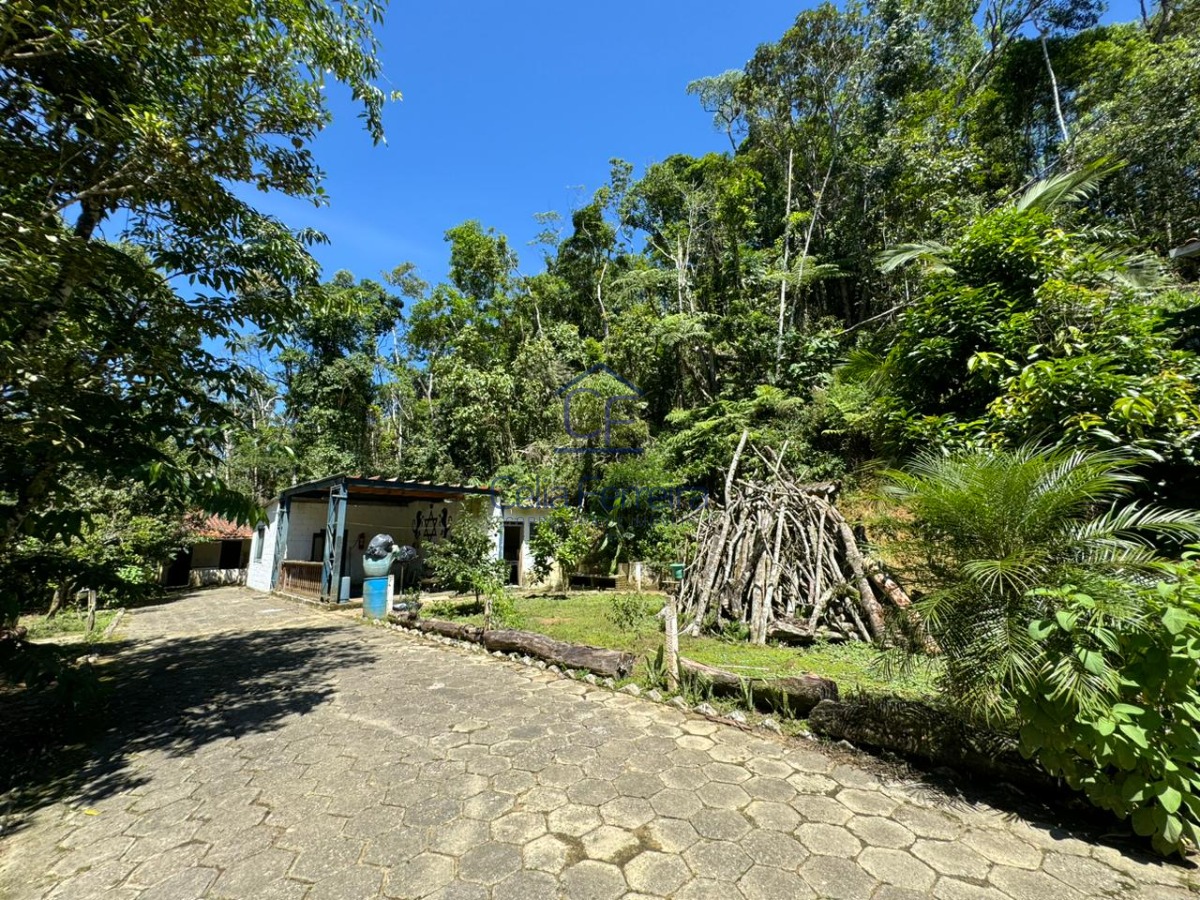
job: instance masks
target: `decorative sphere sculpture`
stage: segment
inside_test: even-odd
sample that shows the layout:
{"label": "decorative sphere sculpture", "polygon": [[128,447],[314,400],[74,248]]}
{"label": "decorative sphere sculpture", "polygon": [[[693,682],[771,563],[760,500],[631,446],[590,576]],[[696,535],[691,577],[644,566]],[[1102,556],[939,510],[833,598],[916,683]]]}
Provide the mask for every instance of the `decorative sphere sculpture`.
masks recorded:
{"label": "decorative sphere sculpture", "polygon": [[370,542],[364,552],[363,563],[364,574],[368,577],[387,576],[394,562],[407,563],[417,557],[417,551],[411,546],[397,544],[391,536],[386,534],[377,534]]}

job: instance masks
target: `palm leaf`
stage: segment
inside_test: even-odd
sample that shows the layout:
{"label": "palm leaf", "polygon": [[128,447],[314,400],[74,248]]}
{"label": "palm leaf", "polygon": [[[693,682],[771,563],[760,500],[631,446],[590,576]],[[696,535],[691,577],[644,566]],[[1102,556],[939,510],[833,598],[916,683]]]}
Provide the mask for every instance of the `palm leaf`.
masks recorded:
{"label": "palm leaf", "polygon": [[954,270],[949,264],[947,260],[951,251],[947,245],[933,241],[900,244],[882,251],[875,261],[882,272],[889,273],[913,261],[920,261],[926,264],[931,272],[953,274]]}
{"label": "palm leaf", "polygon": [[1049,211],[1062,204],[1082,202],[1097,191],[1104,177],[1120,169],[1122,164],[1103,159],[1082,168],[1040,180],[1025,191],[1015,204],[1015,208],[1022,211],[1029,210]]}

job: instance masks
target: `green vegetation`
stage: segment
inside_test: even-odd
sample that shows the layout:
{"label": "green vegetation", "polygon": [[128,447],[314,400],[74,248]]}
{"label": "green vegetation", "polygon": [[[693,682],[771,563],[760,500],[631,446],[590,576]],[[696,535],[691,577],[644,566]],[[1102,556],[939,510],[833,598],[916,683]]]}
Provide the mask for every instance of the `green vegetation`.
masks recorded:
{"label": "green vegetation", "polygon": [[117,609],[98,609],[96,613],[94,627],[91,633],[87,633],[87,617],[86,610],[70,608],[52,617],[37,615],[23,616],[18,623],[27,629],[29,640],[38,640],[72,638],[77,636],[86,641],[100,640],[106,628],[113,622],[117,615]]}
{"label": "green vegetation", "polygon": [[1200,513],[1164,510],[1125,499],[1141,480],[1131,472],[1135,461],[1129,454],[1023,448],[1016,450],[921,456],[905,471],[892,473],[890,489],[912,520],[903,524],[908,538],[893,545],[914,560],[910,581],[927,593],[915,604],[925,627],[911,650],[924,654],[926,632],[936,642],[945,665],[940,687],[966,717],[977,717],[994,724],[1011,720],[1016,691],[1030,679],[1040,650],[1028,631],[1032,621],[1057,614],[1047,589],[1072,584],[1123,603],[1140,579],[1163,566],[1152,542],[1200,536]]}
{"label": "green vegetation", "polygon": [[[510,503],[556,507],[533,537],[537,572],[612,571],[632,560],[674,563],[686,553],[697,500],[721,490],[734,448],[749,435],[738,477],[762,478],[776,459],[798,481],[851,477],[877,464],[895,468],[891,533],[870,535],[920,597],[907,670],[892,680],[879,673],[869,647],[749,647],[736,625],[684,641],[684,652],[724,668],[776,675],[810,668],[850,688],[945,699],[944,709],[1021,731],[1027,753],[1171,851],[1195,839],[1198,805],[1190,729],[1195,701],[1193,563],[1176,564],[1200,506],[1200,331],[1194,265],[1166,253],[1200,228],[1200,1],[1161,0],[1134,22],[1101,24],[1099,0],[994,0],[956,5],[926,0],[867,0],[810,8],[739,70],[699,79],[688,88],[729,139],[729,152],[669,156],[638,171],[622,160],[568,218],[542,213],[541,265],[522,267],[507,237],[473,219],[448,230],[448,280],[430,285],[402,259],[378,282],[339,272],[324,282],[307,248],[319,236],[295,231],[241,199],[252,188],[323,203],[314,139],[328,120],[325,79],[350,88],[373,141],[382,138],[377,2],[141,4],[15,0],[0,8],[0,354],[0,639],[22,610],[45,609],[84,585],[121,599],[152,591],[156,566],[188,540],[187,515],[198,508],[248,522],[282,485],[339,471],[504,485]],[[485,600],[483,616],[653,658],[660,641],[636,598],[508,599],[483,528],[462,522],[430,560],[446,581]],[[14,640],[17,679],[41,679]]]}
{"label": "green vegetation", "polygon": [[497,601],[501,604],[500,613],[511,615],[505,597],[504,587],[508,566],[504,560],[495,558],[494,543],[494,529],[490,520],[481,514],[460,518],[447,538],[433,544],[427,553],[426,562],[433,574],[443,586],[461,592],[473,592],[476,604],[483,598],[485,627],[491,627]]}
{"label": "green vegetation", "polygon": [[[891,694],[914,699],[934,697],[936,664],[932,663],[897,674],[887,672],[874,648],[861,643],[819,644],[802,649],[782,646],[758,646],[706,636],[697,638],[681,637],[681,654],[699,662],[755,677],[778,677],[812,672],[836,680],[841,690]],[[621,594],[610,592],[573,592],[566,600],[550,597],[515,597],[512,602],[523,623],[521,627],[564,641],[633,652],[640,659],[634,677],[645,682],[647,665],[663,642],[660,628],[630,628],[614,622],[614,608],[629,605],[656,613],[662,601],[661,595]],[[482,625],[482,615],[477,604],[445,600],[422,611],[430,616]]]}
{"label": "green vegetation", "polygon": [[1193,564],[1176,566],[1173,580],[1139,592],[1132,608],[1077,592],[1071,585],[1039,596],[1052,598],[1057,609],[1053,617],[1033,622],[1028,629],[1039,650],[1030,677],[1017,690],[1022,751],[1101,807],[1130,820],[1137,835],[1149,836],[1161,852],[1181,852],[1200,843],[1200,576]]}

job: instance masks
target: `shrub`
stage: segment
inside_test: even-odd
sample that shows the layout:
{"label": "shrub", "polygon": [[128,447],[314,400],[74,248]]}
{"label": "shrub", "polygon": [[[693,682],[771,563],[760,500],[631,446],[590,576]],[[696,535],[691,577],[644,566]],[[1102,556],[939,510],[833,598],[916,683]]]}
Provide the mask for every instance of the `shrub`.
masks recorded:
{"label": "shrub", "polygon": [[[978,451],[949,456],[930,454],[919,458],[907,472],[891,473],[891,493],[905,506],[905,516],[894,523],[904,536],[897,556],[913,562],[911,584],[926,593],[915,605],[944,662],[940,683],[949,701],[968,717],[998,723],[1010,719],[1017,688],[1030,678],[1041,649],[1028,630],[1032,621],[1055,618],[1061,595],[1047,590],[1073,584],[1104,593],[1164,564],[1152,542],[1200,533],[1200,514],[1126,502],[1127,495],[1141,480],[1130,470],[1136,460],[1126,455],[1027,447],[1012,451]],[[919,634],[910,650],[925,652]]]}
{"label": "shrub", "polygon": [[1019,692],[1020,745],[1022,753],[1087,796],[1092,803],[1131,821],[1136,834],[1151,837],[1158,852],[1183,854],[1186,846],[1200,843],[1200,599],[1200,577],[1192,564],[1176,566],[1173,579],[1137,593],[1133,609],[1068,588],[1039,592],[1058,608],[1054,615],[1030,624],[1029,632],[1039,652],[1031,677]]}
{"label": "shrub", "polygon": [[610,597],[610,608],[607,614],[608,620],[619,630],[623,632],[640,632],[651,616],[647,597],[639,593],[616,593]]}

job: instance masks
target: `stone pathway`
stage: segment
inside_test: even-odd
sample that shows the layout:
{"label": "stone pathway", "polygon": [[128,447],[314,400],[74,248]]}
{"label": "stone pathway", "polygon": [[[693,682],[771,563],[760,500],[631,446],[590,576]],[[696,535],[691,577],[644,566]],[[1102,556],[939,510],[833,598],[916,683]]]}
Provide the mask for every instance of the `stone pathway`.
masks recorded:
{"label": "stone pathway", "polygon": [[953,802],[924,784],[888,782],[809,747],[761,738],[659,705],[479,654],[451,648],[237,588],[194,593],[132,615],[122,632],[130,643],[104,670],[115,675],[119,728],[77,755],[65,776],[40,786],[16,806],[7,836],[0,838],[0,898],[170,898],[479,898],[530,900],[541,898],[803,898],[987,900],[1076,900],[1087,897],[1185,900],[1191,871],[1064,834],[981,805]]}

